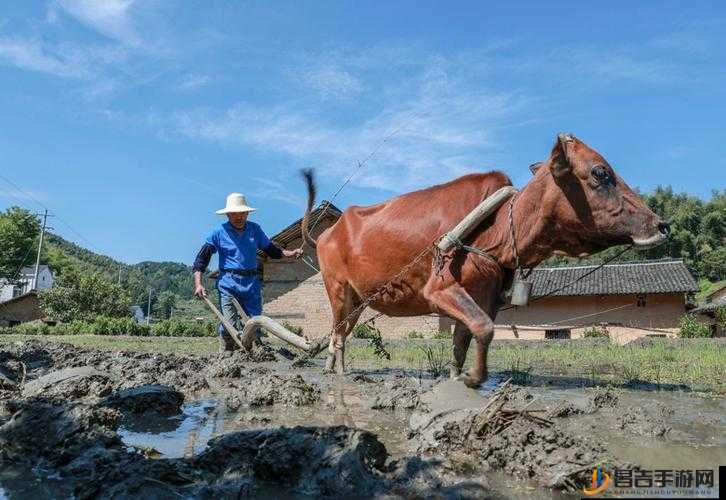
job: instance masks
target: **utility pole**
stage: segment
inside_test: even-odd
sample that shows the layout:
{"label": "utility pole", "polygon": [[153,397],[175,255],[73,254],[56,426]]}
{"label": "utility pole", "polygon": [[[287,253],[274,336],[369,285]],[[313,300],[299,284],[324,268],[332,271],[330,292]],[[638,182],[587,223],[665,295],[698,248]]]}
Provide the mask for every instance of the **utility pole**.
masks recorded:
{"label": "utility pole", "polygon": [[46,228],[48,214],[48,210],[46,208],[43,215],[43,222],[40,235],[37,255],[36,260],[32,285],[31,289],[37,289],[37,281],[38,277],[41,254],[44,237],[44,235]]}
{"label": "utility pole", "polygon": [[148,298],[147,313],[146,324],[148,325],[150,324],[151,314],[151,298],[152,290],[153,289],[149,288]]}

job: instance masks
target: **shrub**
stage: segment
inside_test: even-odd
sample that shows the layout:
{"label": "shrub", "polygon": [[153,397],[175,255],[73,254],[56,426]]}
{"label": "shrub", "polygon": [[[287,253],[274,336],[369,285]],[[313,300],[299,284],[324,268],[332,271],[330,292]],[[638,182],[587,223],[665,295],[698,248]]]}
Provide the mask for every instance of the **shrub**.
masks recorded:
{"label": "shrub", "polygon": [[715,314],[716,323],[721,329],[726,329],[726,305],[722,306],[716,307]]}
{"label": "shrub", "polygon": [[359,324],[354,327],[352,334],[354,338],[365,339],[371,339],[376,337],[376,329],[366,324]]}
{"label": "shrub", "polygon": [[59,323],[52,328],[52,335],[75,335],[88,334],[90,329],[89,324],[82,321],[77,320],[67,323]]}
{"label": "shrub", "polygon": [[151,334],[155,336],[169,336],[192,337],[215,336],[216,332],[215,324],[211,322],[200,322],[175,318],[169,319],[154,323],[151,327]]}
{"label": "shrub", "polygon": [[680,318],[680,327],[679,336],[682,338],[702,338],[711,336],[708,326],[698,321],[694,315],[686,314]]}
{"label": "shrub", "polygon": [[598,327],[594,326],[585,330],[582,335],[583,338],[609,338],[609,332],[603,327]]}
{"label": "shrub", "polygon": [[442,330],[437,332],[433,335],[434,340],[435,339],[449,339],[453,338],[453,335],[451,331],[447,330]]}
{"label": "shrub", "polygon": [[411,331],[406,334],[407,338],[412,339],[424,339],[423,334],[422,334],[416,331]]}
{"label": "shrub", "polygon": [[444,374],[447,368],[450,364],[451,355],[450,350],[442,343],[437,343],[437,345],[430,345],[420,346],[419,348],[423,353],[426,360],[428,370],[431,374],[433,378],[437,378]]}
{"label": "shrub", "polygon": [[372,325],[364,324],[359,324],[354,327],[352,334],[356,338],[369,340],[376,356],[390,360],[391,358],[390,354],[387,350],[383,341],[381,333],[379,329]]}
{"label": "shrub", "polygon": [[101,335],[116,336],[120,335],[137,336],[148,336],[152,334],[158,336],[178,336],[191,337],[212,336],[216,335],[216,325],[211,322],[199,322],[174,318],[149,325],[136,323],[132,318],[115,318],[104,316],[98,316],[89,322],[77,320],[66,323],[59,323],[53,327],[41,322],[26,323],[10,328],[0,328],[0,334],[43,335]]}
{"label": "shrub", "polygon": [[7,333],[25,335],[47,335],[51,333],[51,326],[41,321],[32,321],[34,322],[24,323],[8,329]]}

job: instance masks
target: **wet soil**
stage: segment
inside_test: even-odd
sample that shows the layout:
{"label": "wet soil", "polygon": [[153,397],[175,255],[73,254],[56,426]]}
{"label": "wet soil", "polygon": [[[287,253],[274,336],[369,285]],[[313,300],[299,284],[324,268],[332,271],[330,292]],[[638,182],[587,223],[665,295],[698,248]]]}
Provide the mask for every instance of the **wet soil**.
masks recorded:
{"label": "wet soil", "polygon": [[0,353],[0,498],[147,497],[157,498],[322,497],[363,496],[463,498],[532,496],[551,498],[569,494],[586,484],[595,464],[712,468],[726,461],[726,404],[723,399],[706,399],[683,393],[569,389],[506,386],[493,376],[479,392],[468,389],[460,382],[433,379],[416,370],[357,370],[342,377],[321,374],[319,366],[292,369],[287,354],[266,346],[251,354],[187,355],[100,351],[53,343],[27,342],[4,346]]}

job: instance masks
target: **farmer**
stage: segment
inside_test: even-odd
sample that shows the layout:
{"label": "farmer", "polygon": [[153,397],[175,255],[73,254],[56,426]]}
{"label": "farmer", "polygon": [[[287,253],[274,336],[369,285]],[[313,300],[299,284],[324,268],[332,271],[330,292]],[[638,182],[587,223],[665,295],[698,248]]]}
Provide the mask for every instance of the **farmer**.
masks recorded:
{"label": "farmer", "polygon": [[[231,298],[235,297],[248,317],[262,314],[261,286],[256,266],[258,249],[273,259],[288,258],[300,258],[303,249],[285,250],[272,243],[258,224],[247,220],[249,213],[255,210],[247,205],[245,197],[237,192],[227,196],[226,207],[215,213],[227,215],[228,220],[210,234],[196,257],[193,266],[195,286],[194,292],[199,298],[206,297],[207,293],[202,283],[202,274],[209,264],[212,254],[219,252],[219,276],[216,282],[223,316],[240,331],[242,325]],[[218,330],[220,338],[220,351],[230,351],[236,348],[236,344],[224,327],[220,323]]]}

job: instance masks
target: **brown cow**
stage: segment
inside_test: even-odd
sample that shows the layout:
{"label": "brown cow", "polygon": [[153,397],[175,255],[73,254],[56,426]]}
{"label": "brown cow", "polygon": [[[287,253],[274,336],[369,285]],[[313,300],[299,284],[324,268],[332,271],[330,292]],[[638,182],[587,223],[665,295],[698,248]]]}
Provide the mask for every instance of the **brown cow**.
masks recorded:
{"label": "brown cow", "polygon": [[[501,172],[466,175],[450,182],[400,196],[373,206],[348,208],[334,225],[322,233],[316,243],[308,234],[309,215],[314,202],[315,188],[311,172],[307,172],[308,206],[303,222],[303,234],[309,243],[317,246],[319,263],[333,313],[333,329],[326,369],[343,373],[345,340],[360,316],[359,304],[392,278],[421,252],[452,228],[485,198],[512,181]],[[644,249],[665,241],[668,227],[616,173],[602,156],[572,135],[559,134],[549,158],[533,167],[534,178],[512,199],[512,216],[516,246],[522,267],[535,266],[555,252],[576,256],[594,253],[614,245],[631,244]],[[455,319],[452,377],[459,375],[473,334],[477,342],[476,360],[463,382],[474,388],[487,378],[487,352],[494,333],[494,319],[501,303],[501,292],[512,282],[515,266],[507,201],[498,211],[483,222],[463,242],[484,249],[494,260],[472,253],[457,251],[445,256],[443,268],[435,269],[432,252],[426,255],[394,283],[392,287],[369,304],[371,308],[390,316],[410,316],[438,313]]]}

